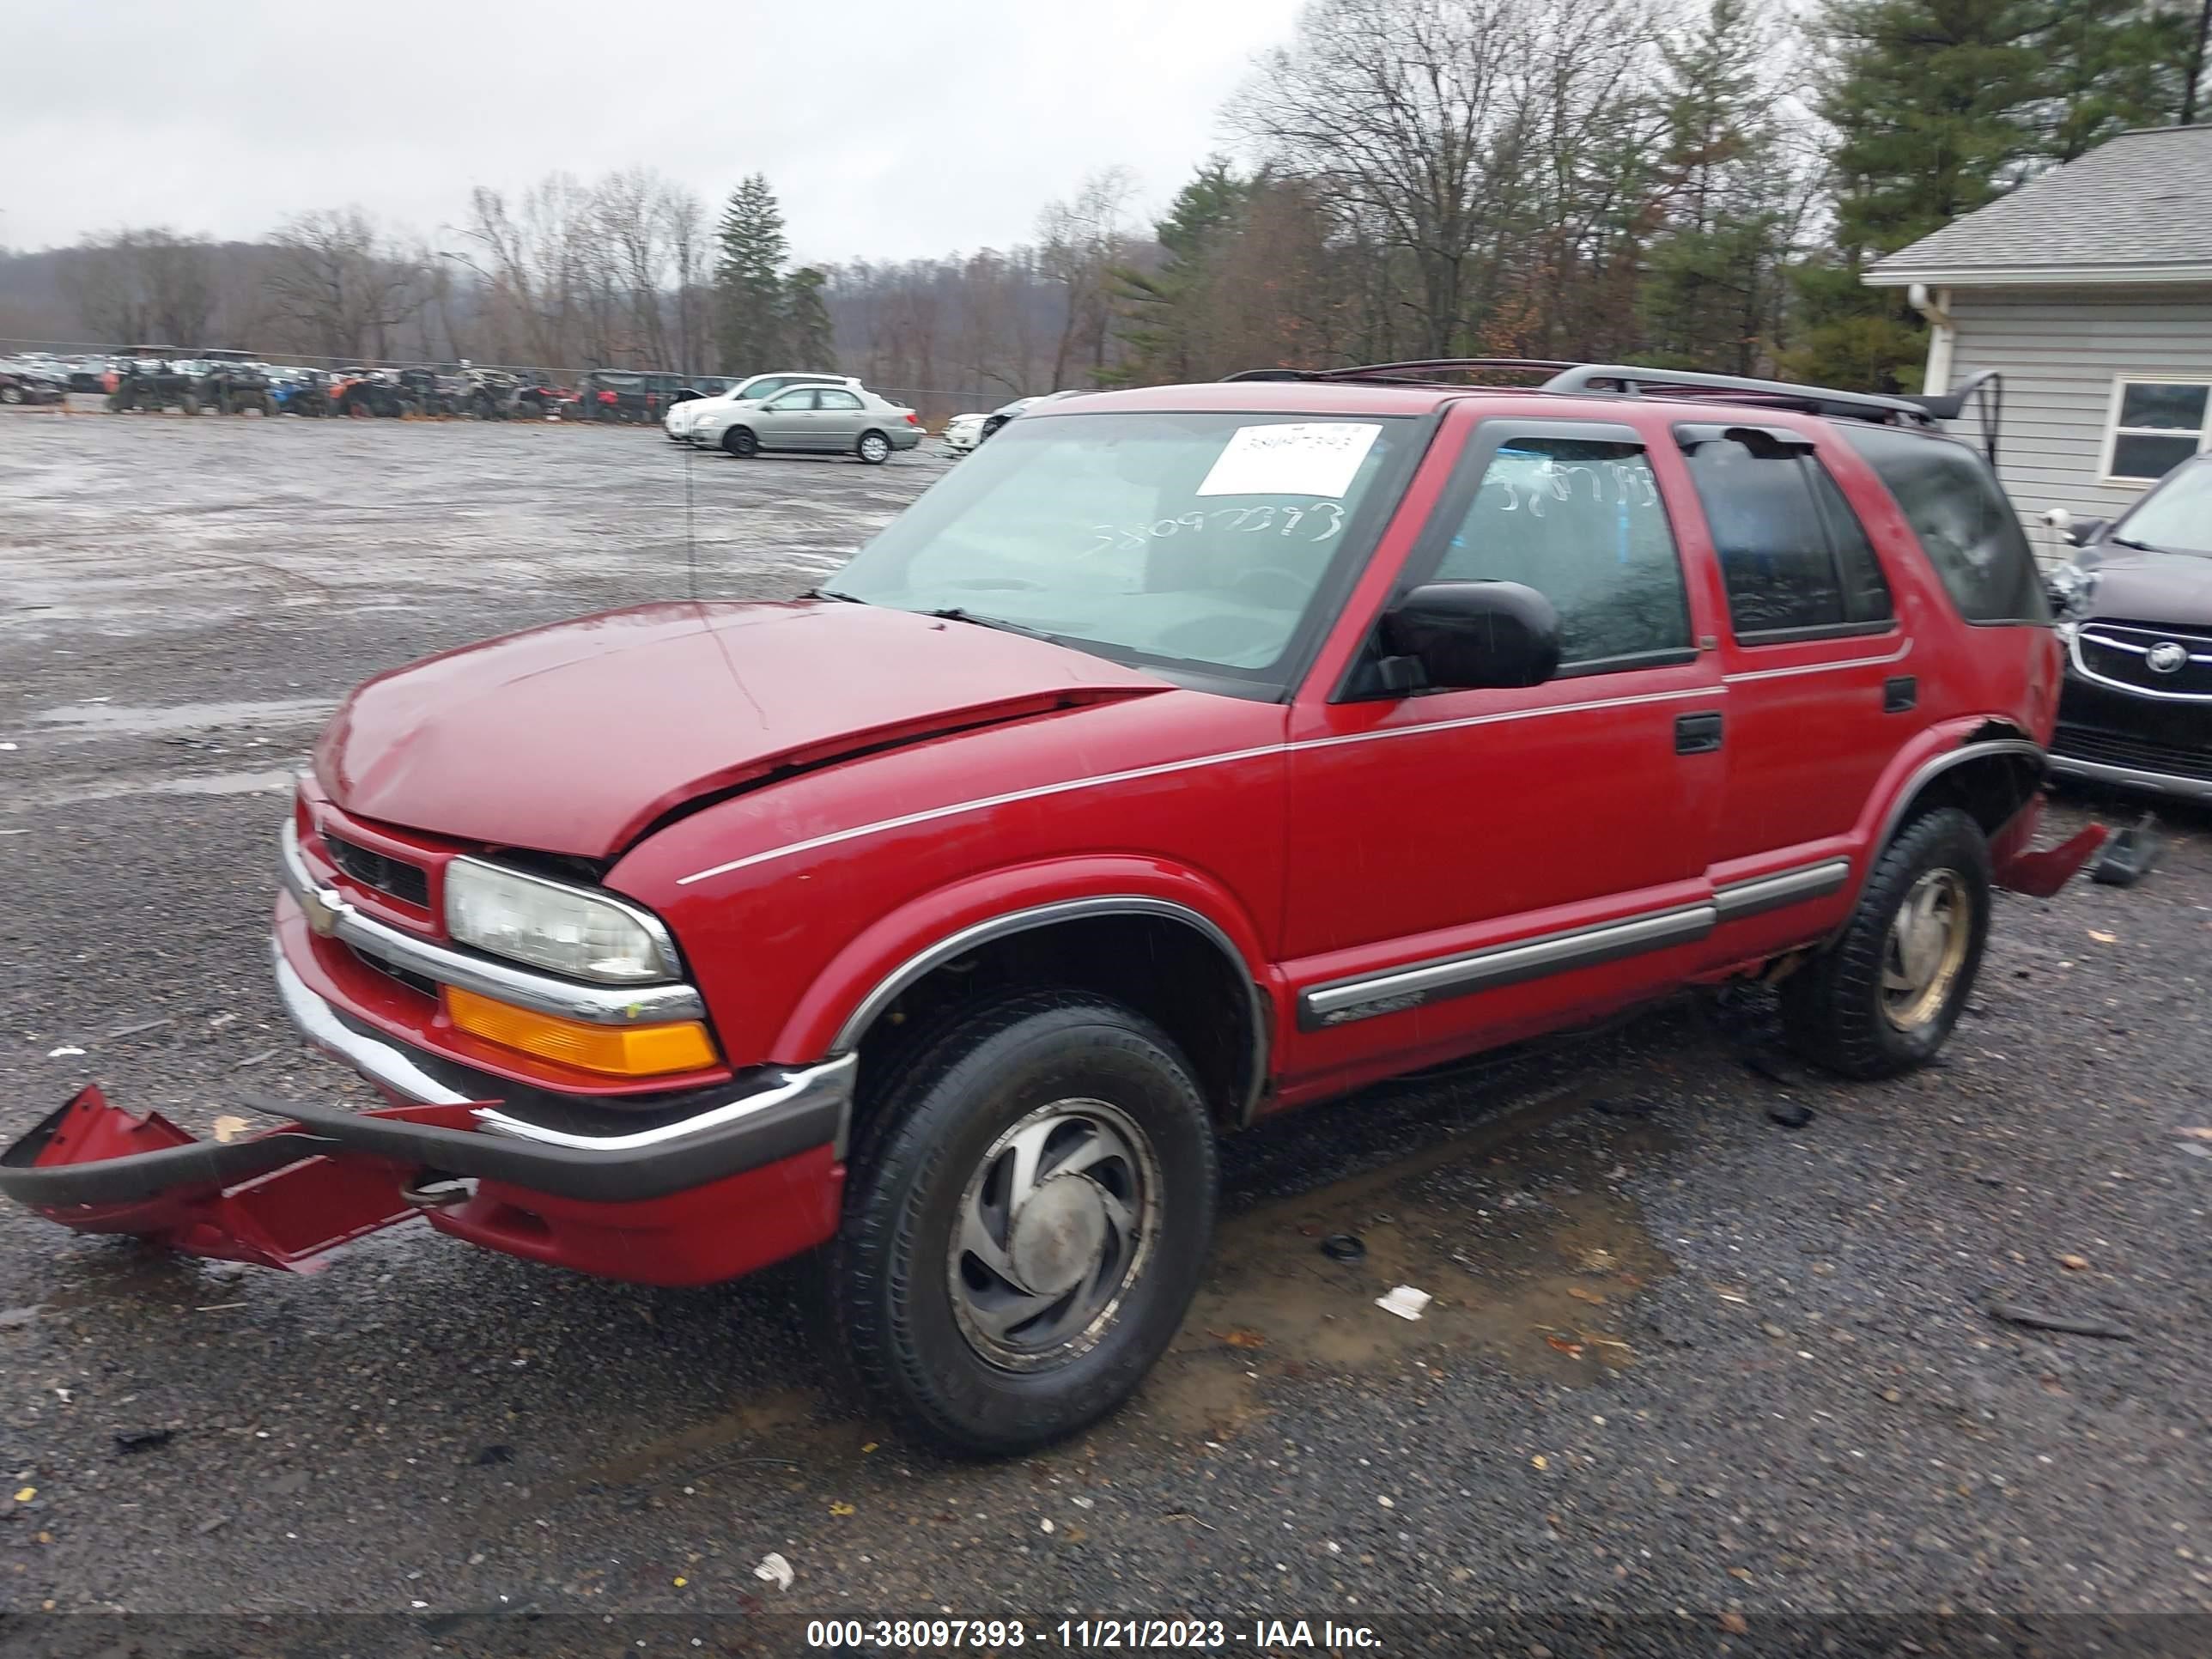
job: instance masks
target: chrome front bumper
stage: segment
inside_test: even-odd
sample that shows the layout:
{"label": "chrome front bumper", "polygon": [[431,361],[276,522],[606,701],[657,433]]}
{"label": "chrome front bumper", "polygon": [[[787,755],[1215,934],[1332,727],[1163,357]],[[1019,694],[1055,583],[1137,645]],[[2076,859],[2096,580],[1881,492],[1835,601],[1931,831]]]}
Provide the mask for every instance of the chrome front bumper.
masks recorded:
{"label": "chrome front bumper", "polygon": [[[807,1145],[834,1142],[842,1152],[849,1121],[858,1055],[848,1052],[803,1067],[761,1067],[654,1113],[641,1127],[622,1127],[613,1111],[598,1109],[601,1122],[585,1129],[538,1123],[516,1111],[488,1103],[476,1105],[473,1115],[485,1130],[548,1146],[628,1162],[647,1155],[716,1146],[723,1175],[782,1157]],[[428,1105],[453,1106],[496,1100],[510,1086],[486,1075],[474,1090],[454,1085],[477,1077],[457,1065],[440,1062],[396,1041],[359,1030],[305,983],[272,938],[273,973],[284,1010],[307,1042],[404,1101]],[[772,1128],[757,1147],[741,1150],[747,1137]],[[592,1111],[595,1103],[578,1099],[578,1106]]]}
{"label": "chrome front bumper", "polygon": [[2053,751],[2049,757],[2050,770],[2059,776],[2077,778],[2117,787],[2160,793],[2175,798],[2212,802],[2212,781],[2079,759]]}

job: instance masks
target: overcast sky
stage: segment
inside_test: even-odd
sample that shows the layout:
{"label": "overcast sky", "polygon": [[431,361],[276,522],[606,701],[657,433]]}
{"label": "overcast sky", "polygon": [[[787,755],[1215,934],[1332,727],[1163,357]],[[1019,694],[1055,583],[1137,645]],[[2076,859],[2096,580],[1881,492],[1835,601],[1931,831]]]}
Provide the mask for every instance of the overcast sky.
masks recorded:
{"label": "overcast sky", "polygon": [[1301,0],[0,0],[0,59],[10,66],[0,106],[0,245],[32,248],[127,223],[253,238],[299,210],[355,204],[433,238],[462,217],[472,184],[520,189],[556,168],[588,178],[634,163],[660,168],[716,204],[744,173],[764,171],[782,202],[798,260],[912,257],[1028,240],[1040,207],[1098,167],[1126,164],[1139,178],[1146,211],[1162,206],[1194,163],[1222,142],[1218,111],[1259,51],[1285,40]]}

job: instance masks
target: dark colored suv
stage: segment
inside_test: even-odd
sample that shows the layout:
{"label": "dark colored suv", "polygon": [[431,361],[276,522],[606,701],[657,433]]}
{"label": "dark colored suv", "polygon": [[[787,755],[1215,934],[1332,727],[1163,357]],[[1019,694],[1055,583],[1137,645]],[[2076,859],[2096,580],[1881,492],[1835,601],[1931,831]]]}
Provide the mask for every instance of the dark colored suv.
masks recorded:
{"label": "dark colored suv", "polygon": [[2065,684],[2052,750],[2052,769],[2063,775],[2150,793],[2212,801],[2212,453],[2184,462],[2117,521],[2061,522],[2079,550],[2051,576],[2055,597],[2066,614],[2059,628],[2068,652]]}

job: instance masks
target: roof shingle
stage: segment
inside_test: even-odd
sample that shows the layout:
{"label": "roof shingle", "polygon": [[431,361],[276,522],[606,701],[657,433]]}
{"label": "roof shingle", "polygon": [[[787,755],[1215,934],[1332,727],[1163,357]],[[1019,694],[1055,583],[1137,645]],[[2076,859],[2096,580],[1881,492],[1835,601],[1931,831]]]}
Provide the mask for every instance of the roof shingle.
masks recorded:
{"label": "roof shingle", "polygon": [[2212,265],[2212,125],[2135,131],[2119,136],[2072,162],[2046,172],[2015,191],[1875,263],[1867,272],[1869,282],[1902,282],[1928,272],[1957,273],[2094,270],[2119,277],[2130,267],[2143,267],[2148,279],[2158,267]]}

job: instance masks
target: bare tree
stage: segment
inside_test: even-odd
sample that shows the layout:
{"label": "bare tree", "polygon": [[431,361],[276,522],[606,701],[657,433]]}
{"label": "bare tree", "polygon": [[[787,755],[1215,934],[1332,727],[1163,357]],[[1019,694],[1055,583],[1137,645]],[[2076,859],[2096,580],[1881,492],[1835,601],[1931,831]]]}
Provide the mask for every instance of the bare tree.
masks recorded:
{"label": "bare tree", "polygon": [[201,343],[216,311],[217,301],[215,247],[205,237],[181,235],[164,227],[124,229],[88,238],[70,253],[67,268],[79,315],[95,337],[120,343],[159,343],[190,346]]}
{"label": "bare tree", "polygon": [[1040,216],[1038,261],[1042,271],[1062,290],[1063,313],[1051,379],[1055,388],[1066,386],[1071,368],[1079,357],[1088,357],[1093,372],[1105,366],[1111,334],[1112,308],[1108,291],[1108,274],[1127,257],[1127,210],[1134,188],[1133,176],[1124,167],[1114,167],[1086,177],[1073,198],[1049,204]]}
{"label": "bare tree", "polygon": [[386,356],[392,331],[417,316],[431,291],[427,258],[420,250],[404,249],[380,230],[359,208],[310,211],[289,221],[270,239],[273,253],[264,283],[273,313],[292,323],[313,349],[331,357]]}

